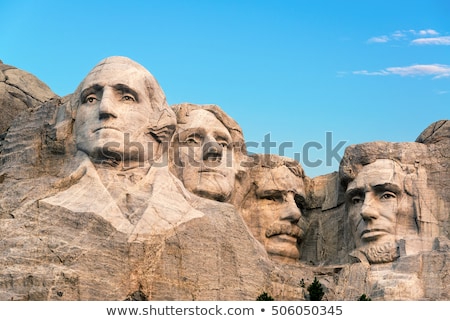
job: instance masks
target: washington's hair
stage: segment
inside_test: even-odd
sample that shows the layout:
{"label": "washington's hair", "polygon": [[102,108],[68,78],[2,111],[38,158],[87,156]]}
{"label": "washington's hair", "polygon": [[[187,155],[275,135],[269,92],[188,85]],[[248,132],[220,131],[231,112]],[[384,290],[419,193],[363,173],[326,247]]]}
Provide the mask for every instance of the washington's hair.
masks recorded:
{"label": "washington's hair", "polygon": [[83,86],[88,75],[98,70],[112,66],[122,66],[126,68],[133,68],[142,73],[145,87],[153,110],[159,114],[152,129],[159,130],[163,128],[170,128],[173,132],[176,122],[174,113],[168,106],[164,92],[157,81],[147,69],[138,63],[126,57],[120,56],[112,56],[104,59],[94,66],[79,85],[75,91],[71,96],[69,103],[69,107],[73,119],[75,119],[78,107],[81,104],[80,97]]}

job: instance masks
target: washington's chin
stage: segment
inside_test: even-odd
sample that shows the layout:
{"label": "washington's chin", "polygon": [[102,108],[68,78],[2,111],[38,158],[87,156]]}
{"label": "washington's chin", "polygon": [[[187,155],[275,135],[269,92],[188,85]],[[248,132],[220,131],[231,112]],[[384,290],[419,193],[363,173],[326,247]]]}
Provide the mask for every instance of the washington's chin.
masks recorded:
{"label": "washington's chin", "polygon": [[299,246],[297,242],[297,238],[284,234],[281,234],[272,236],[266,240],[265,245],[266,250],[268,254],[272,257],[277,259],[284,260],[294,261],[299,260],[300,256],[300,250]]}

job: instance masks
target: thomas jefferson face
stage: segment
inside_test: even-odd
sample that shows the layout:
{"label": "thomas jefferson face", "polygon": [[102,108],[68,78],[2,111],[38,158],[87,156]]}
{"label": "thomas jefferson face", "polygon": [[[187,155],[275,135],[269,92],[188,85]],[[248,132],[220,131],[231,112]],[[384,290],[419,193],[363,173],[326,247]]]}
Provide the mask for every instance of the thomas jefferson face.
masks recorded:
{"label": "thomas jefferson face", "polygon": [[144,72],[124,63],[108,63],[95,67],[84,80],[80,93],[80,104],[77,110],[74,127],[76,141],[78,149],[97,159],[112,158],[119,160],[142,160],[147,156],[144,152],[154,140],[149,133],[154,113],[150,100],[148,90],[145,85],[145,76]]}
{"label": "thomas jefferson face", "polygon": [[227,201],[230,197],[234,187],[235,177],[235,168],[233,156],[232,139],[228,129],[216,118],[214,114],[206,110],[192,110],[187,118],[186,124],[178,124],[178,130],[179,149],[177,152],[176,162],[181,168],[181,179],[188,190],[199,196],[219,201]]}
{"label": "thomas jefferson face", "polygon": [[305,192],[303,179],[297,176],[286,166],[281,166],[274,168],[262,168],[256,172],[254,179],[256,185],[255,198],[251,197],[245,201],[242,207],[242,215],[247,225],[257,240],[264,245],[268,254],[279,259],[298,260],[300,257],[300,248],[299,244],[305,232],[305,225],[302,218],[302,209],[305,198]]}
{"label": "thomas jefferson face", "polygon": [[404,183],[405,175],[399,165],[392,160],[380,159],[372,163],[363,167],[354,180],[348,184],[346,193],[349,219],[355,238],[357,246],[368,245],[380,245],[395,241],[395,237],[416,232],[414,220],[414,208],[412,202],[412,198],[404,193]]}

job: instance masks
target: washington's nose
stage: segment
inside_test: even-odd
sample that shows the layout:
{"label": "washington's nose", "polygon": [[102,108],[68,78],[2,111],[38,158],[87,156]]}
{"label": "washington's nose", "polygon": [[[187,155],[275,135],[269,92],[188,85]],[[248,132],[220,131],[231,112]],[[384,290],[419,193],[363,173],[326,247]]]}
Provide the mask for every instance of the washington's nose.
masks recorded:
{"label": "washington's nose", "polygon": [[203,146],[203,159],[206,160],[210,158],[220,158],[222,157],[223,149],[221,145],[217,143],[217,141],[213,138],[211,139],[207,139]]}
{"label": "washington's nose", "polygon": [[99,119],[117,118],[117,114],[115,110],[115,103],[113,95],[109,90],[105,88],[100,102],[99,111]]}
{"label": "washington's nose", "polygon": [[296,202],[295,203],[294,193],[290,192],[286,195],[285,200],[285,206],[283,210],[281,211],[280,215],[280,219],[283,220],[287,220],[293,223],[299,222],[298,221],[302,215],[300,208],[298,208]]}

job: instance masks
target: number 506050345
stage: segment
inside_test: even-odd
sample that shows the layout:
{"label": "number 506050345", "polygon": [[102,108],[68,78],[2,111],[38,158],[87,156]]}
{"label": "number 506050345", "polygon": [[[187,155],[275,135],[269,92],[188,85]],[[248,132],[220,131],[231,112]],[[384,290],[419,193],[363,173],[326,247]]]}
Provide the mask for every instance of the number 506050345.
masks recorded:
{"label": "number 506050345", "polygon": [[310,305],[288,306],[278,306],[274,305],[272,308],[272,315],[300,315],[304,316],[313,315],[342,315],[343,311],[342,310],[342,306],[336,306],[314,305]]}

